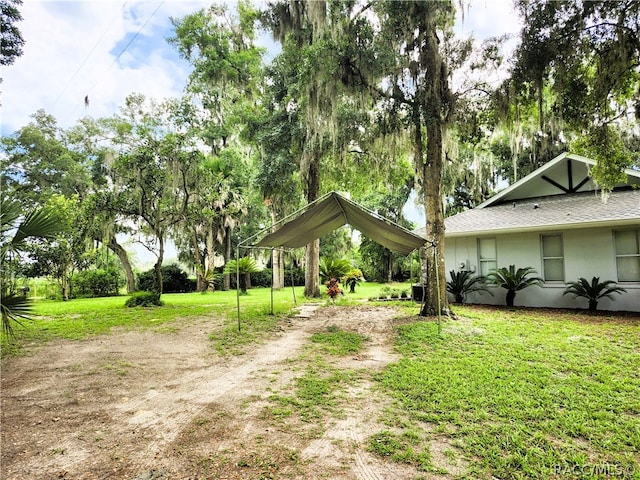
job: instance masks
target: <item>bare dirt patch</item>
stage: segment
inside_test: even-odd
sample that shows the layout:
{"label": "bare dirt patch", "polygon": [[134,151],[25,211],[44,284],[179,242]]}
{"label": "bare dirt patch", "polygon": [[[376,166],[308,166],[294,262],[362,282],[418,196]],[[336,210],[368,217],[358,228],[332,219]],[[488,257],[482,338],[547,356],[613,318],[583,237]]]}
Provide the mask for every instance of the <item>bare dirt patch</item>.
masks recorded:
{"label": "bare dirt patch", "polygon": [[[383,428],[380,417],[388,400],[372,386],[371,375],[396,359],[392,346],[397,310],[385,307],[333,307],[318,308],[310,317],[285,319],[279,332],[261,344],[252,346],[245,355],[222,357],[213,351],[208,335],[221,325],[217,318],[204,318],[186,323],[174,331],[148,330],[120,332],[83,341],[55,341],[21,357],[5,359],[2,366],[2,413],[1,466],[3,479],[214,479],[293,478],[372,479],[415,478],[419,474],[410,467],[388,462],[367,452],[365,443],[371,434]],[[367,336],[364,351],[349,357],[322,357],[326,368],[355,372],[352,381],[341,389],[338,404],[311,420],[294,415],[282,416],[274,405],[273,395],[286,395],[309,363],[318,361],[317,352],[311,361],[309,336],[333,326]]]}

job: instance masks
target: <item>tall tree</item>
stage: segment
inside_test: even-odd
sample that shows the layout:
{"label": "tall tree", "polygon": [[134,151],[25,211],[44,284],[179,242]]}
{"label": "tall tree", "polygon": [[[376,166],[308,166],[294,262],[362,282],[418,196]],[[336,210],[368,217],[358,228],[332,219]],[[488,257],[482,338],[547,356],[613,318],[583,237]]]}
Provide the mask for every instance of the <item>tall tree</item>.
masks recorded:
{"label": "tall tree", "polygon": [[[177,48],[179,53],[192,64],[193,70],[189,79],[188,89],[196,116],[192,117],[191,127],[210,149],[209,159],[199,167],[213,180],[208,191],[201,189],[199,198],[207,202],[205,209],[210,218],[204,219],[209,271],[213,271],[213,262],[218,245],[226,263],[230,260],[232,247],[232,232],[246,208],[246,202],[243,197],[247,176],[243,174],[249,155],[239,140],[241,130],[254,109],[260,80],[263,49],[256,47],[254,25],[257,13],[248,2],[238,2],[236,15],[222,5],[215,5],[180,19],[172,19],[176,35],[169,40]],[[224,286],[229,289],[230,277],[225,274]]]}
{"label": "tall tree", "polygon": [[[602,143],[591,150],[596,156],[598,164],[592,173],[595,180],[606,190],[612,188],[618,177],[614,174],[633,164],[630,152],[618,151],[613,162],[610,153],[623,144],[613,128],[623,119],[640,118],[640,73],[638,69],[640,62],[640,5],[636,2],[582,1],[546,2],[542,0],[518,0],[516,6],[524,21],[511,82],[512,86],[531,86],[538,94],[540,126],[544,126],[543,115],[543,101],[549,101],[551,110],[557,112],[573,131],[586,138],[581,142],[593,145],[595,138]],[[545,96],[547,88],[551,94]]]}
{"label": "tall tree", "polygon": [[22,4],[22,0],[0,0],[0,65],[10,65],[14,63],[16,59],[22,55],[23,51],[24,40],[21,33],[16,24],[23,19],[18,7]]}

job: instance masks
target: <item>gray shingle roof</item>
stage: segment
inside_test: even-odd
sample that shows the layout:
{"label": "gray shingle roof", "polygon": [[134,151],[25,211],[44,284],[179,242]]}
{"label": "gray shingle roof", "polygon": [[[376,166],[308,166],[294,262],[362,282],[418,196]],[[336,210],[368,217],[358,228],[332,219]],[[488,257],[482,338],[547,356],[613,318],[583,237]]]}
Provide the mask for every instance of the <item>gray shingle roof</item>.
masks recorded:
{"label": "gray shingle roof", "polygon": [[594,192],[560,195],[522,200],[507,203],[469,210],[445,219],[446,232],[444,236],[451,237],[475,234],[551,230],[565,228],[582,228],[605,225],[640,225],[640,190],[613,191],[606,202],[603,202],[599,194]]}

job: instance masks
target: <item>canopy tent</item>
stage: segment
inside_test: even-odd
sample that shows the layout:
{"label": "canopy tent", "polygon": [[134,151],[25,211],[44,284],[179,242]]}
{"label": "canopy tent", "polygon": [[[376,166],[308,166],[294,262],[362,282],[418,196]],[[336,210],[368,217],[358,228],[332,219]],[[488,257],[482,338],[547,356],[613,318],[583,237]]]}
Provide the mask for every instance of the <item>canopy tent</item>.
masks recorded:
{"label": "canopy tent", "polygon": [[330,192],[304,208],[277,223],[283,223],[277,230],[268,234],[252,245],[247,242],[273,229],[273,226],[244,241],[240,245],[262,248],[295,248],[302,247],[317,239],[346,224],[350,225],[379,244],[393,251],[406,255],[423,246],[427,242],[425,238],[375,213],[335,192]]}
{"label": "canopy tent", "polygon": [[[239,243],[236,250],[236,259],[239,259],[239,248],[262,248],[266,249],[285,248],[289,249],[302,247],[344,225],[348,224],[386,248],[407,256],[427,242],[425,238],[375,213],[335,192],[330,192],[303,208],[265,229]],[[240,306],[239,287],[237,286],[238,329],[240,332]],[[239,271],[237,268],[236,277],[237,285],[239,285]],[[273,289],[272,287],[271,309],[273,313]],[[272,231],[276,225],[281,225],[277,230]]]}

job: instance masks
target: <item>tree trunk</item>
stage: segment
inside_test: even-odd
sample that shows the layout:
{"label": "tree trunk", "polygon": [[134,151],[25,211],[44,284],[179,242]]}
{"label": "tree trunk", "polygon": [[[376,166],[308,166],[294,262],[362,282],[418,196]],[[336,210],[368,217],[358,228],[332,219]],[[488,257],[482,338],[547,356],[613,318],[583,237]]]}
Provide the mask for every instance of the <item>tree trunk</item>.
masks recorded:
{"label": "tree trunk", "polygon": [[[284,275],[285,277],[284,256],[284,251],[275,248],[272,252],[272,277],[273,289],[278,290],[283,289],[285,285]],[[270,212],[272,223],[274,226],[277,220],[276,215],[276,210],[272,204],[272,208],[270,208]]]}
{"label": "tree trunk", "polygon": [[163,290],[163,284],[162,273],[161,269],[164,255],[164,237],[162,234],[158,234],[157,236],[159,243],[159,251],[158,255],[157,260],[154,266],[155,276],[155,292],[162,296]]}
{"label": "tree trunk", "polygon": [[[448,299],[446,293],[446,280],[444,246],[444,210],[442,201],[441,186],[443,166],[443,133],[449,94],[446,71],[446,65],[439,52],[439,42],[433,24],[425,38],[424,57],[426,64],[425,90],[423,100],[416,99],[417,104],[414,106],[414,143],[416,158],[416,166],[421,173],[426,219],[426,255],[428,259],[426,275],[426,299],[420,315],[449,314]],[[424,112],[426,136],[426,158],[424,157],[420,111]]]}
{"label": "tree trunk", "polygon": [[588,309],[591,311],[596,311],[598,301],[593,299],[590,299],[589,301],[589,305]]}
{"label": "tree trunk", "polygon": [[196,230],[194,227],[191,231],[191,235],[192,245],[194,252],[194,259],[197,266],[196,273],[197,277],[197,281],[196,292],[204,292],[208,287],[208,283],[203,275],[206,271],[206,267],[204,263],[202,255],[199,248]]}
{"label": "tree trunk", "polygon": [[516,295],[516,291],[514,290],[509,290],[507,291],[506,300],[506,306],[509,307],[513,307],[514,305],[514,300]]}
{"label": "tree trunk", "polygon": [[284,288],[284,253],[282,250],[274,249],[272,259],[272,266],[273,278],[272,280],[274,289],[277,290]]}
{"label": "tree trunk", "polygon": [[[230,226],[225,227],[224,252],[224,259],[225,265],[230,261],[232,256],[231,235],[232,231]],[[231,274],[225,274],[223,282],[223,291],[229,291],[231,287]]]}
{"label": "tree trunk", "polygon": [[206,269],[211,272],[215,272],[215,248],[213,227],[209,226],[207,233],[206,242],[207,255],[206,264]]}
{"label": "tree trunk", "polygon": [[125,272],[127,283],[127,293],[132,293],[136,290],[135,280],[135,276],[130,262],[126,251],[117,241],[114,235],[110,235],[108,239],[107,246],[110,249],[117,255],[122,265]]}
{"label": "tree trunk", "polygon": [[[305,276],[305,282],[304,297],[317,298],[321,296],[319,281],[319,263],[320,241],[317,239],[307,245],[305,257],[306,261]],[[320,190],[320,171],[319,158],[315,157],[311,160],[308,170],[305,175],[306,179],[307,201],[310,203],[318,199]]]}

